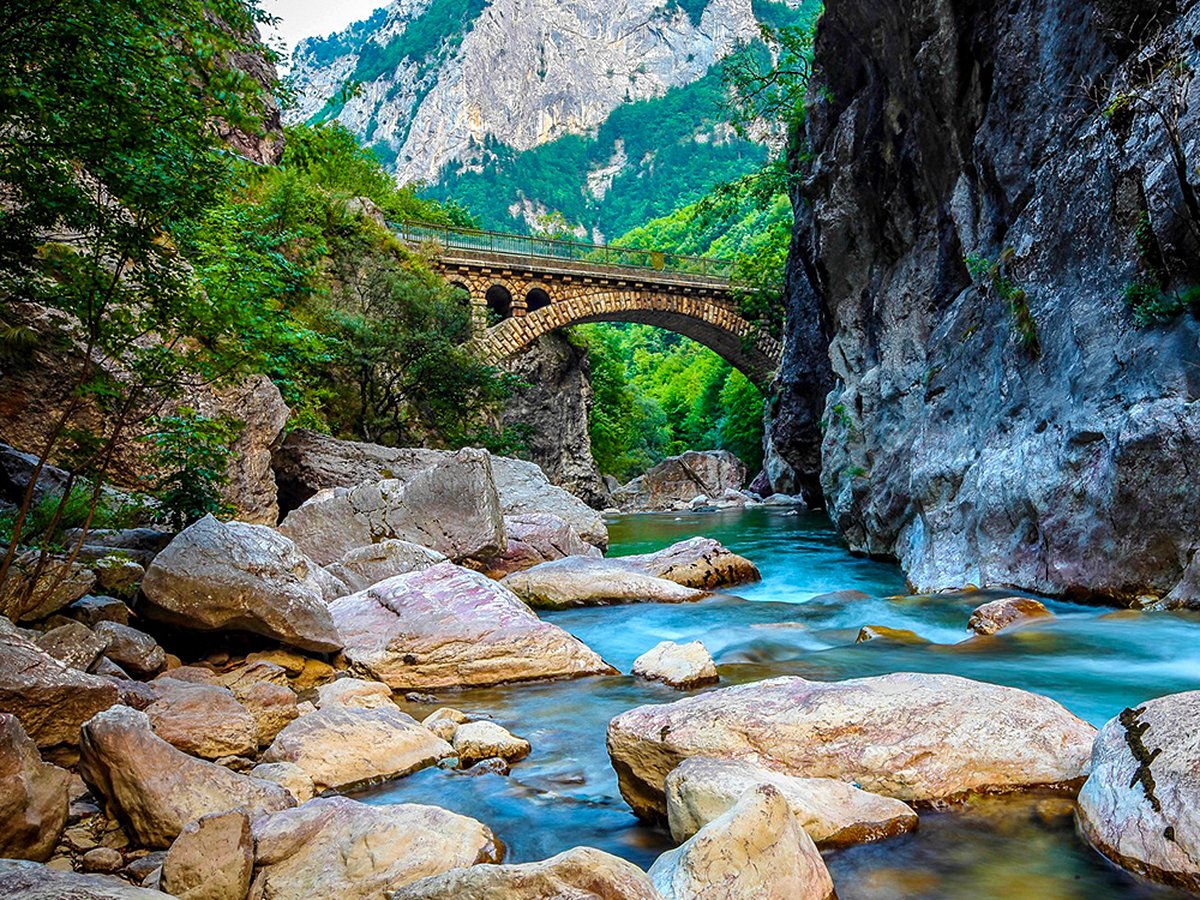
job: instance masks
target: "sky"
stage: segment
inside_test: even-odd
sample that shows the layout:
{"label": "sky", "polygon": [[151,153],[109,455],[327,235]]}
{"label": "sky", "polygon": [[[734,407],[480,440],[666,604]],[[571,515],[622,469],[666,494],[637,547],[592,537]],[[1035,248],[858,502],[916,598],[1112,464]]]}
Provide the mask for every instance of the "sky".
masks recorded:
{"label": "sky", "polygon": [[279,37],[289,53],[302,38],[315,36],[325,36],[341,30],[353,22],[367,18],[374,10],[386,4],[387,0],[263,0],[263,8],[270,14],[280,19],[279,25],[268,37]]}

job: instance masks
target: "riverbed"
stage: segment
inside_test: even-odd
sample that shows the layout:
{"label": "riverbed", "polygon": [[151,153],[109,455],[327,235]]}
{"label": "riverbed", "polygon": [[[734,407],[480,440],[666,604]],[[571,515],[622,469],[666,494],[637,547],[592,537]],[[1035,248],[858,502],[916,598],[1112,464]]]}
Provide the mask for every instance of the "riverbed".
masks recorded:
{"label": "riverbed", "polygon": [[[624,516],[610,519],[611,556],[652,551],[694,535],[709,535],[758,564],[763,581],[693,605],[646,604],[566,610],[543,615],[580,638],[624,673],[636,657],[662,640],[703,640],[718,665],[723,686],[787,674],[829,681],[903,671],[948,673],[1044,693],[1098,727],[1128,706],[1162,694],[1200,689],[1200,615],[1183,613],[1137,613],[1047,601],[1056,618],[988,638],[970,638],[965,625],[972,609],[1000,592],[911,597],[897,566],[850,557],[826,518],[780,508]],[[621,799],[604,744],[608,720],[631,707],[680,699],[681,692],[626,675],[442,693],[438,705],[403,704],[418,719],[442,704],[490,717],[532,743],[532,753],[506,776],[429,769],[356,795],[371,803],[423,802],[441,806],[485,821],[506,845],[508,862],[536,861],[580,844],[596,847],[646,867],[673,845],[666,831],[638,822]],[[1174,892],[1144,884],[1104,862],[1075,835],[1069,804],[1054,796],[983,798],[944,810],[922,810],[917,833],[825,854],[839,898],[954,897],[1011,898],[1172,897]],[[861,628],[870,625],[909,630],[925,643],[855,642]],[[853,598],[822,596],[840,591],[862,592]]]}

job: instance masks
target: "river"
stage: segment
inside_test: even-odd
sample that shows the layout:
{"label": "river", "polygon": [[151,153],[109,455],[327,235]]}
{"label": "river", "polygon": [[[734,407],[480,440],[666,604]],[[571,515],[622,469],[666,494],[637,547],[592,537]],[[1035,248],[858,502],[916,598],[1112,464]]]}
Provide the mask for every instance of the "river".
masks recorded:
{"label": "river", "polygon": [[[619,516],[610,520],[611,556],[651,551],[695,535],[708,535],[757,563],[763,581],[694,605],[647,604],[547,612],[544,617],[573,633],[625,673],[636,657],[662,640],[702,640],[716,659],[724,685],[783,675],[832,680],[902,671],[943,672],[1026,689],[1052,697],[1097,726],[1139,700],[1200,687],[1200,615],[1179,613],[1146,614],[1048,602],[1056,618],[993,637],[969,639],[965,626],[972,608],[999,593],[909,597],[897,566],[850,557],[825,518],[774,507],[730,512]],[[485,821],[506,845],[510,862],[536,861],[580,844],[597,847],[647,867],[672,844],[666,832],[635,820],[621,798],[605,748],[605,729],[611,717],[640,704],[669,702],[683,695],[667,687],[622,675],[442,694],[439,704],[489,716],[532,743],[533,752],[506,777],[493,774],[471,776],[433,768],[361,793],[357,797],[371,803],[422,802],[435,804]],[[1142,884],[1095,855],[1075,834],[1068,805],[1051,796],[982,799],[946,810],[921,810],[921,827],[913,834],[825,854],[841,900],[908,897],[1036,898],[1171,897],[1175,892]],[[854,642],[862,625],[909,629],[930,643]],[[820,594],[856,590],[870,597],[822,599]],[[437,706],[404,704],[419,719]]]}

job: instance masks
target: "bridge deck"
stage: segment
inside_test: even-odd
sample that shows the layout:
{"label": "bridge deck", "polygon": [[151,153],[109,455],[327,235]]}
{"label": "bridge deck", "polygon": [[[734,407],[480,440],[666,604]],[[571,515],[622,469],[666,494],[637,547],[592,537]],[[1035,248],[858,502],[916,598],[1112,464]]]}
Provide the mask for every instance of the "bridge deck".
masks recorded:
{"label": "bridge deck", "polygon": [[656,251],[635,250],[556,239],[529,237],[496,232],[478,231],[418,223],[404,222],[396,226],[397,236],[410,245],[434,245],[443,263],[449,266],[460,264],[475,267],[491,263],[498,268],[524,268],[529,272],[644,283],[670,289],[690,289],[722,293],[730,290],[731,260],[687,256]]}

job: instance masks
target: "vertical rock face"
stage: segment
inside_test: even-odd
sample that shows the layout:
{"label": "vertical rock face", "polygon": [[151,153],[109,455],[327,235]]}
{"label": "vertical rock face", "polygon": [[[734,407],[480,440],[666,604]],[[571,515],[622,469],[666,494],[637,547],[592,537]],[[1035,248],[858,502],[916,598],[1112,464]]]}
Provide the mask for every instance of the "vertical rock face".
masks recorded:
{"label": "vertical rock face", "polygon": [[503,426],[527,430],[529,457],[543,469],[552,483],[565,488],[594,507],[602,508],[608,496],[592,455],[588,422],[593,399],[587,351],[574,346],[562,335],[556,333],[540,337],[527,352],[510,361],[507,366],[524,384],[515,389],[501,416]]}
{"label": "vertical rock face", "polygon": [[[817,159],[802,191],[810,201],[798,225],[790,273],[793,324],[772,435],[776,457],[796,468],[812,455],[813,411],[788,391],[818,369],[809,342],[827,326],[835,384],[824,408],[823,487],[833,518],[854,550],[898,557],[917,589],[1004,583],[1055,595],[1092,594],[1130,603],[1173,591],[1195,551],[1200,522],[1195,473],[1200,465],[1200,322],[1186,313],[1166,324],[1137,329],[1123,292],[1157,257],[1180,289],[1200,283],[1200,255],[1165,129],[1149,112],[1104,113],[1139,59],[1200,61],[1200,9],[1194,0],[1158,4],[1157,23],[1136,22],[1113,2],[1038,0],[1007,9],[959,0],[833,0],[822,21],[816,56],[826,89],[810,111],[809,134]],[[1190,170],[1200,161],[1200,80],[1191,80],[1190,109],[1179,123]]]}

